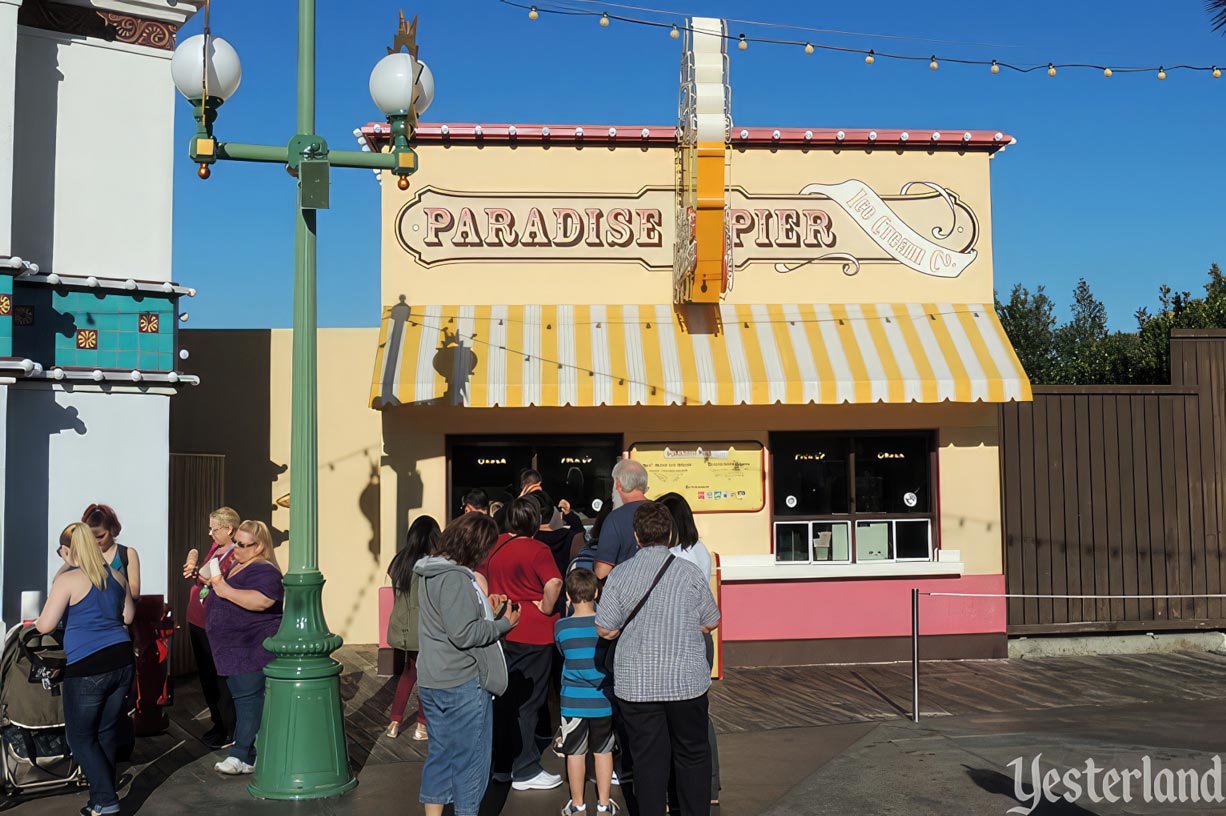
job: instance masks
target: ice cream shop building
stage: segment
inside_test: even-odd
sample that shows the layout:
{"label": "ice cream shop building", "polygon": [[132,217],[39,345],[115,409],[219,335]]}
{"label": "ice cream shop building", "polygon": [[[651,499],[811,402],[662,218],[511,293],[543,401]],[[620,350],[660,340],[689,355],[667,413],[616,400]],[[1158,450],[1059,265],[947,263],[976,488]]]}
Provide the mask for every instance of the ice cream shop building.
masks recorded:
{"label": "ice cream shop building", "polygon": [[[541,470],[547,491],[593,518],[610,495],[610,467],[623,455],[642,460],[650,474],[649,496],[675,490],[689,498],[704,542],[719,555],[724,655],[729,665],[896,659],[909,653],[911,587],[976,594],[1003,593],[998,403],[1030,399],[1030,385],[994,312],[989,161],[1012,140],[996,131],[777,129],[735,125],[728,108],[726,59],[720,21],[696,21],[684,53],[680,123],[663,125],[422,124],[416,138],[420,169],[405,192],[392,179],[382,182],[382,313],[379,328],[321,331],[321,558],[329,623],[351,641],[377,641],[376,591],[408,523],[420,513],[451,519],[471,487],[506,497],[524,466]],[[286,452],[288,338],[281,333],[194,332],[188,336],[197,368],[254,353],[267,367],[270,460],[278,462]],[[943,598],[926,609],[926,657],[1001,656],[1005,647],[1005,605],[995,598]],[[206,375],[198,391],[181,399],[171,441],[181,451],[229,454],[233,439],[199,437],[190,416],[216,397]],[[251,500],[267,507],[294,477],[288,471],[254,485]],[[361,138],[375,150],[387,143],[386,126],[369,125]]]}

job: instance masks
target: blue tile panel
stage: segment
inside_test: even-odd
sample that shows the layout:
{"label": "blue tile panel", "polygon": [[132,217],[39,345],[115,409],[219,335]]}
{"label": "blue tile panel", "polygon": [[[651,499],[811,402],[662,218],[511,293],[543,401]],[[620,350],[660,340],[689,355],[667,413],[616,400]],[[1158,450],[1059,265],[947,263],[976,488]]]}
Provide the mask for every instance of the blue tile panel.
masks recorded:
{"label": "blue tile panel", "polygon": [[12,294],[13,278],[8,275],[0,274],[0,357],[7,357],[12,356],[12,311],[13,303]]}
{"label": "blue tile panel", "polygon": [[[34,325],[14,328],[14,354],[37,360],[45,366],[53,365],[169,371],[174,369],[176,335],[177,295],[116,292],[112,290],[82,289],[23,285],[18,283],[14,306],[31,306],[34,310]],[[97,348],[78,348],[78,333],[82,330],[97,331]]]}

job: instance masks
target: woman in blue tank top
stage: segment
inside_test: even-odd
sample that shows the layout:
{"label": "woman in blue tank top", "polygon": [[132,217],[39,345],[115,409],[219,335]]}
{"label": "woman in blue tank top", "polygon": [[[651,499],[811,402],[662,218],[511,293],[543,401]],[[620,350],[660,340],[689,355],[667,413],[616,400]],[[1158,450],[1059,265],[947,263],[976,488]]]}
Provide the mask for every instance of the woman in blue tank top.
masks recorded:
{"label": "woman in blue tank top", "polygon": [[133,681],[133,649],[125,626],[134,618],[134,603],[123,575],[106,564],[90,527],[83,523],[71,524],[61,536],[61,554],[65,556],[66,566],[54,579],[45,607],[34,625],[44,635],[62,626],[68,663],[64,671],[63,696],[67,741],[90,786],[89,811],[96,816],[121,812],[115,786],[115,768],[120,724],[124,715],[124,701]]}

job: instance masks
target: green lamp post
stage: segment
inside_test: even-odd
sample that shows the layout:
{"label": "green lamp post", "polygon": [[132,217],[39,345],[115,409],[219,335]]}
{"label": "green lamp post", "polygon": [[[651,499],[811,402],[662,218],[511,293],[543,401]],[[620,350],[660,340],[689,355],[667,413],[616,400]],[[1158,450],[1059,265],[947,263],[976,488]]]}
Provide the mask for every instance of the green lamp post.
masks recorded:
{"label": "green lamp post", "polygon": [[192,104],[197,127],[189,152],[201,178],[207,179],[215,162],[227,160],[283,164],[297,180],[292,368],[290,534],[289,570],[285,576],[284,614],[278,633],[264,644],[277,658],[266,668],[265,708],[257,742],[258,761],[249,792],[259,799],[310,799],[342,794],[356,785],[348,764],[339,683],[341,665],[330,656],[342,643],[340,636],[329,632],[322,609],[323,577],[318,568],[316,214],[329,206],[329,176],[332,166],[386,170],[398,175],[400,189],[408,189],[408,177],[416,170],[416,155],[409,144],[418,116],[433,100],[433,78],[427,66],[417,59],[416,20],[407,26],[402,13],[394,47],[375,67],[370,78],[371,97],[387,117],[393,137],[390,153],[333,151],[315,130],[315,82],[316,0],[299,0],[297,133],[283,146],[233,143],[215,140],[213,131],[218,109],[239,88],[242,68],[237,54],[227,41],[210,35],[206,10],[205,33],[179,44],[172,61],[172,76],[178,89]]}

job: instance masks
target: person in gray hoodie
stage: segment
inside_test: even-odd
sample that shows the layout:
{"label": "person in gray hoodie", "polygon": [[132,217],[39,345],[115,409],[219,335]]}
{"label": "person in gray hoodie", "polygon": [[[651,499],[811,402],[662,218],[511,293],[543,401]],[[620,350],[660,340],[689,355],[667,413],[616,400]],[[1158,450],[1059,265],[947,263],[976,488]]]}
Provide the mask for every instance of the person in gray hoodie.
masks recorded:
{"label": "person in gray hoodie", "polygon": [[423,766],[419,799],[427,816],[442,816],[445,804],[454,804],[455,816],[476,816],[490,776],[492,740],[492,698],[505,692],[509,678],[499,639],[519,623],[520,611],[503,596],[484,597],[472,571],[486,556],[498,536],[497,524],[487,515],[468,512],[447,526],[432,555],[418,560],[413,572],[420,575],[418,681],[420,700],[431,726],[429,754]]}

